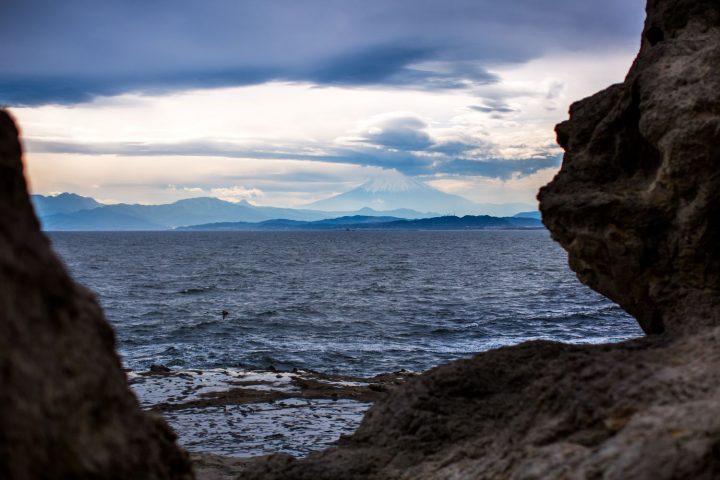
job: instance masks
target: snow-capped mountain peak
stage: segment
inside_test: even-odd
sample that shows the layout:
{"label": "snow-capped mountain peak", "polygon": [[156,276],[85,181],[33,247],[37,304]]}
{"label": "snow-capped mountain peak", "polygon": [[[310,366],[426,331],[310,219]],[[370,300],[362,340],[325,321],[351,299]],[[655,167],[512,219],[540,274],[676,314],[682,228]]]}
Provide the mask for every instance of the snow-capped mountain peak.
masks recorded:
{"label": "snow-capped mountain peak", "polygon": [[475,210],[476,205],[465,198],[440,191],[412,178],[396,173],[380,177],[376,177],[349,191],[339,195],[313,203],[308,207],[324,210],[355,210],[368,207],[381,211],[399,209],[411,209],[423,212],[446,213],[469,213]]}
{"label": "snow-capped mountain peak", "polygon": [[326,211],[356,211],[368,207],[378,211],[405,209],[428,213],[435,216],[448,214],[461,215],[473,215],[484,214],[498,216],[510,216],[520,211],[528,211],[533,209],[533,205],[523,204],[478,204],[461,196],[444,192],[413,178],[405,176],[399,173],[391,173],[382,177],[376,177],[349,191],[311,204],[306,207]]}
{"label": "snow-capped mountain peak", "polygon": [[370,180],[357,187],[356,189],[371,193],[388,192],[405,192],[415,190],[426,190],[432,188],[417,180],[401,175],[388,175],[381,177],[377,177]]}

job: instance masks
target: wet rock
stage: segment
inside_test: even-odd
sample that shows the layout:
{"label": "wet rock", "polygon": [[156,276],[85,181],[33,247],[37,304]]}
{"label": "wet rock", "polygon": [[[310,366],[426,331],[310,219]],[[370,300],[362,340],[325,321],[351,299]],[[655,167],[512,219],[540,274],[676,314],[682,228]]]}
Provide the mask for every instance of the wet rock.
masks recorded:
{"label": "wet rock", "polygon": [[211,454],[193,453],[192,457],[193,464],[199,480],[235,480],[243,468],[246,462],[242,459]]}
{"label": "wet rock", "polygon": [[162,375],[166,374],[170,374],[172,371],[170,368],[164,365],[158,364],[152,364],[151,366],[150,364],[149,372],[152,374],[158,374]]}
{"label": "wet rock", "polygon": [[356,433],[341,439],[338,446],[298,461],[281,454],[247,463],[243,479],[505,479],[585,478],[628,479],[720,478],[720,203],[720,4],[715,0],[650,0],[641,50],[625,81],[571,106],[570,119],[557,127],[558,140],[566,152],[561,172],[539,195],[543,220],[554,236],[569,252],[570,265],[585,283],[616,301],[637,318],[648,337],[613,345],[577,346],[548,342],[533,342],[478,354],[474,358],[445,365],[413,378],[371,407]]}
{"label": "wet rock", "polygon": [[61,263],[52,252],[47,238],[41,233],[26,190],[17,129],[6,111],[0,111],[0,453],[0,479],[131,478],[160,479],[189,479],[193,477],[187,455],[175,443],[175,435],[161,418],[143,412],[128,387],[115,348],[114,335],[93,295],[72,281]]}

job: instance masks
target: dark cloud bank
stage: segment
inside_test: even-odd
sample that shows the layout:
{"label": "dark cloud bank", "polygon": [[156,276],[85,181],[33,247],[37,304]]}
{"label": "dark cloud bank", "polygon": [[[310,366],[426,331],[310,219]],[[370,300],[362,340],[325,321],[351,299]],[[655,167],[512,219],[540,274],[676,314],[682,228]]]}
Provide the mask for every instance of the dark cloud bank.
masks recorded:
{"label": "dark cloud bank", "polygon": [[[86,101],[97,95],[112,95],[127,92],[163,93],[183,89],[257,84],[272,80],[303,81],[324,85],[412,87],[423,89],[453,89],[496,81],[484,66],[495,62],[522,62],[556,49],[585,49],[626,43],[636,36],[643,14],[640,0],[607,0],[601,3],[585,0],[504,0],[368,0],[361,2],[346,0],[272,0],[216,0],[208,3],[195,0],[129,0],[114,2],[91,0],[3,0],[0,7],[0,102],[14,106],[53,103],[69,104]],[[479,105],[481,111],[499,110],[503,106]]]}

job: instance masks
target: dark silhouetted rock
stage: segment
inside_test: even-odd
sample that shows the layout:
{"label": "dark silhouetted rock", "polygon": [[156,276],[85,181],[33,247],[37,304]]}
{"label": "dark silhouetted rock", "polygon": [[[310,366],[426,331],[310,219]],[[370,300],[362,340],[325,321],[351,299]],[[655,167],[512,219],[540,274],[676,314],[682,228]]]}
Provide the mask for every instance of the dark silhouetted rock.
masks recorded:
{"label": "dark silhouetted rock", "polygon": [[160,364],[152,364],[149,368],[149,373],[154,374],[158,374],[162,375],[166,374],[170,374],[172,371],[170,368],[164,365]]}
{"label": "dark silhouetted rock", "polygon": [[557,126],[558,141],[566,150],[562,170],[539,194],[543,220],[556,240],[569,252],[570,264],[583,282],[614,300],[638,319],[646,333],[696,331],[699,325],[720,325],[720,122],[720,3],[716,0],[651,0],[640,53],[624,82],[570,106],[571,119]]}
{"label": "dark silhouetted rock", "polygon": [[560,175],[539,193],[544,221],[556,239],[569,251],[570,263],[582,281],[611,298],[635,316],[647,333],[664,333],[614,345],[574,346],[548,342],[533,342],[478,354],[474,358],[440,366],[407,382],[371,407],[356,434],[341,439],[338,446],[299,460],[280,454],[247,463],[242,479],[324,480],[385,479],[703,479],[720,478],[720,280],[720,204],[720,3],[716,0],[650,0],[641,50],[625,82],[571,106],[571,119],[557,127],[559,142],[567,151]]}
{"label": "dark silhouetted rock", "polygon": [[162,419],[143,412],[129,389],[119,360],[114,351],[114,335],[94,297],[89,291],[73,282],[51,250],[47,238],[41,234],[26,190],[17,131],[8,113],[0,112],[0,479],[189,479],[193,478],[187,454],[176,446],[174,434]]}
{"label": "dark silhouetted rock", "polygon": [[341,439],[339,446],[298,460],[286,455],[275,455],[248,463],[242,479],[358,480],[363,479],[546,479],[565,478],[660,479],[718,478],[720,471],[717,454],[720,443],[720,361],[720,330],[714,329],[703,336],[686,337],[672,343],[660,336],[611,345],[575,346],[549,342],[532,342],[482,353],[473,358],[444,365],[408,381],[370,409],[356,434]]}

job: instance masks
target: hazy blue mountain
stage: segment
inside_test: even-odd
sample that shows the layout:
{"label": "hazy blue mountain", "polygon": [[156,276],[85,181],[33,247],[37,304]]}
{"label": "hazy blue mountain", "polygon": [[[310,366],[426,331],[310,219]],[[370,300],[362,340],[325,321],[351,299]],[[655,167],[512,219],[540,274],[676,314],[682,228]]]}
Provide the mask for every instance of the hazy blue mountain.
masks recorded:
{"label": "hazy blue mountain", "polygon": [[402,208],[390,210],[375,210],[369,207],[365,207],[355,211],[341,211],[337,212],[331,211],[323,211],[321,212],[327,216],[332,215],[336,217],[347,216],[353,216],[358,215],[362,216],[375,217],[381,216],[394,217],[402,219],[415,219],[435,217],[440,216],[440,214],[432,211],[428,212],[422,212],[406,208]]}
{"label": "hazy blue mountain", "polygon": [[50,231],[139,231],[166,230],[165,226],[138,218],[137,217],[116,212],[108,211],[103,208],[94,208],[96,209],[83,210],[67,214],[57,214],[41,217],[41,222],[44,229]]}
{"label": "hazy blue mountain", "polygon": [[203,197],[182,200],[169,204],[153,205],[125,204],[109,205],[100,209],[104,212],[131,216],[155,224],[161,225],[168,228],[199,223],[239,221],[258,222],[272,218],[249,204],[228,202],[214,198]]}
{"label": "hazy blue mountain", "polygon": [[538,210],[534,211],[521,212],[514,215],[515,218],[531,218],[539,220],[541,220],[541,214]]}
{"label": "hazy blue mountain", "polygon": [[350,216],[346,216],[312,222],[312,224],[320,226],[326,225],[329,226],[343,226],[350,225],[369,224],[386,223],[401,220],[401,218],[390,216],[377,216],[355,215]]}
{"label": "hazy blue mountain", "polygon": [[322,200],[309,204],[308,208],[331,211],[356,210],[366,207],[386,211],[405,208],[425,212],[438,212],[442,214],[473,215],[511,216],[520,211],[533,209],[532,205],[520,203],[504,204],[481,204],[473,202],[461,196],[443,192],[412,178],[400,175],[394,175],[369,181],[350,191]]}
{"label": "hazy blue mountain", "polygon": [[376,230],[460,230],[483,229],[511,229],[544,228],[539,220],[529,218],[479,216],[446,216],[408,220],[389,217],[345,216],[340,218],[309,222],[305,222],[290,220],[272,220],[254,223],[248,222],[228,222],[205,224],[179,228],[178,230],[191,231],[224,231],[293,230],[357,230],[361,229]]}
{"label": "hazy blue mountain", "polygon": [[[401,220],[379,224],[379,228],[386,229],[439,230],[462,230],[485,229],[531,229],[543,228],[541,222],[535,219],[527,218],[503,217],[496,217],[484,215],[480,216],[467,215],[462,217],[454,216],[445,216],[432,218],[412,220]],[[360,225],[355,228],[362,228]]]}
{"label": "hazy blue mountain", "polygon": [[[306,222],[355,216],[376,217],[394,217],[400,219],[421,219],[439,217],[446,214],[469,215],[486,215],[500,217],[538,215],[532,212],[533,206],[525,204],[478,204],[457,195],[448,194],[409,177],[398,174],[370,181],[348,192],[310,204],[312,208],[298,209],[257,206],[244,201],[236,203],[208,197],[192,198],[161,205],[123,204],[104,205],[91,198],[69,193],[53,196],[33,195],[32,200],[44,229],[49,230],[152,230],[171,229],[183,226],[243,222],[252,224],[279,219]],[[296,228],[290,224],[286,228]]]}
{"label": "hazy blue mountain", "polygon": [[103,205],[90,198],[72,194],[64,194],[54,197],[35,196],[34,201],[38,203],[37,212],[45,230],[155,230],[170,229],[182,226],[211,223],[238,222],[249,222],[254,223],[270,220],[280,219],[300,221],[314,221],[356,215],[371,217],[422,218],[434,215],[407,209],[402,209],[385,212],[376,211],[370,208],[364,208],[358,211],[338,212],[315,211],[311,210],[255,206],[245,201],[236,203],[206,197],[181,200],[170,204],[154,205],[126,204]]}
{"label": "hazy blue mountain", "polygon": [[359,210],[366,207],[384,211],[405,208],[421,211],[447,213],[457,212],[462,213],[473,211],[477,205],[462,197],[442,192],[412,178],[398,175],[371,180],[350,191],[322,200],[309,204],[308,208],[332,211],[346,211]]}
{"label": "hazy blue mountain", "polygon": [[268,220],[261,222],[221,222],[196,225],[176,227],[175,231],[264,231],[268,230],[272,231],[295,230],[302,229],[302,226],[310,223],[296,220],[276,219],[278,220]]}
{"label": "hazy blue mountain", "polygon": [[[193,225],[247,223],[253,226],[242,229],[256,229],[258,223],[272,220],[274,223],[261,227],[265,229],[289,229],[300,228],[296,224],[282,222],[306,222],[329,221],[311,226],[305,225],[301,228],[322,229],[337,225],[340,220],[348,224],[385,222],[400,219],[420,219],[440,217],[436,210],[428,209],[428,213],[403,207],[386,210],[379,210],[366,206],[356,209],[328,211],[255,206],[245,201],[236,203],[205,197],[180,200],[170,204],[155,205],[125,204],[104,205],[91,198],[68,193],[55,196],[34,195],[33,200],[44,230],[161,230]],[[475,204],[461,197],[446,194],[406,177],[401,177],[402,182],[393,184],[378,182],[368,187],[368,191],[375,189],[374,195],[379,198],[386,194],[399,194],[407,200],[414,198],[423,206],[442,207],[441,202],[448,208],[452,199],[458,211],[471,205],[480,210],[488,206]],[[508,205],[500,205],[493,216],[506,218]]]}
{"label": "hazy blue mountain", "polygon": [[86,197],[71,193],[60,193],[62,194],[52,196],[36,195],[31,195],[31,200],[34,206],[36,213],[39,217],[47,216],[57,214],[63,214],[101,207],[103,205],[92,198]]}
{"label": "hazy blue mountain", "polygon": [[526,211],[532,209],[534,205],[523,203],[509,203],[499,204],[483,203],[478,205],[478,209],[477,214],[501,217],[513,217],[517,212]]}
{"label": "hazy blue mountain", "polygon": [[274,219],[256,223],[248,222],[225,222],[196,225],[184,227],[180,227],[176,230],[211,231],[267,230],[322,230],[343,229],[360,225],[375,225],[400,220],[398,217],[354,215],[308,222],[285,219]]}

